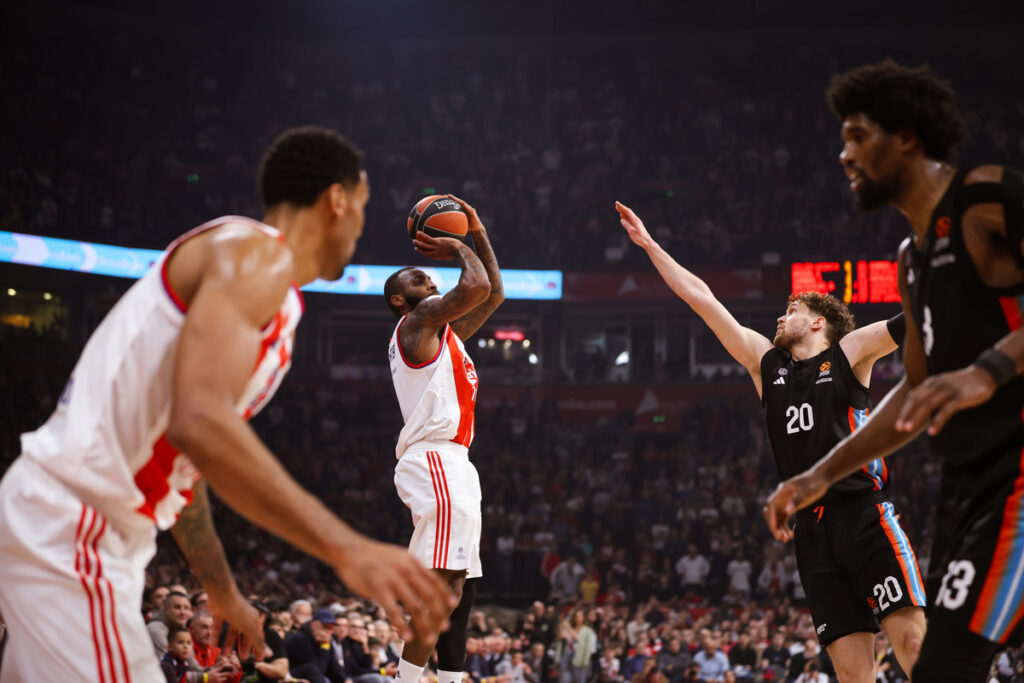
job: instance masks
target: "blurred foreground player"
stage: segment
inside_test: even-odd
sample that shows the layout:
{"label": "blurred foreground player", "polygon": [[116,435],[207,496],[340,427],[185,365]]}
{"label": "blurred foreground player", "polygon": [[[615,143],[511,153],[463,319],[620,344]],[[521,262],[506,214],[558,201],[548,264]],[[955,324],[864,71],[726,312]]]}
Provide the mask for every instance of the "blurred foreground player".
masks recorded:
{"label": "blurred foreground player", "polygon": [[[785,314],[779,317],[774,341],[738,323],[701,280],[681,266],[654,241],[639,218],[627,206],[615,204],[630,239],[645,250],[666,282],[707,324],[734,359],[747,369],[761,398],[774,458],[782,478],[807,469],[865,420],[871,407],[868,386],[875,361],[896,349],[903,336],[903,315],[856,329],[846,305],[829,295],[806,293],[791,296]],[[798,570],[821,644],[827,648],[841,682],[874,682],[874,637],[879,621],[888,634],[901,665],[908,670],[915,661],[925,629],[923,584],[914,554],[887,493],[888,473],[884,462],[879,456],[817,496],[813,508],[798,518],[795,532]]]}
{"label": "blurred foreground player", "polygon": [[827,95],[840,124],[844,145],[840,158],[857,205],[866,211],[892,204],[909,220],[913,232],[899,247],[899,283],[908,324],[904,358],[906,374],[865,425],[807,473],[782,484],[770,500],[765,515],[776,536],[786,536],[785,521],[791,511],[811,503],[823,489],[877,456],[895,451],[927,428],[934,453],[943,459],[943,474],[928,581],[929,627],[912,679],[916,681],[984,681],[993,655],[1003,644],[1018,643],[1024,634],[1024,398],[1024,337],[1019,297],[1024,293],[1024,174],[1002,166],[953,167],[956,148],[966,133],[951,87],[925,67],[910,69],[889,61],[858,68],[834,77]]}
{"label": "blurred foreground player", "polygon": [[416,683],[436,645],[439,683],[461,683],[466,654],[466,631],[475,591],[475,579],[482,575],[479,553],[481,530],[481,490],[477,471],[467,453],[473,438],[478,376],[462,342],[474,334],[504,300],[502,277],[485,229],[475,210],[463,201],[453,197],[465,210],[476,253],[459,240],[417,233],[414,245],[419,253],[438,260],[456,259],[462,271],[458,284],[442,296],[426,272],[410,266],[390,275],[384,287],[388,306],[400,318],[389,343],[388,354],[394,386],[405,423],[396,446],[395,484],[400,497],[412,513],[414,528],[409,550],[426,567],[433,568],[461,599],[450,617],[450,629],[438,638],[415,637],[405,643],[395,680],[401,683]]}
{"label": "blurred foreground player", "polygon": [[40,429],[22,436],[22,453],[0,482],[0,610],[10,626],[10,641],[0,674],[1,681],[156,681],[162,678],[140,610],[145,568],[156,551],[156,531],[169,528],[209,596],[210,611],[247,634],[261,656],[263,639],[257,614],[236,587],[212,525],[205,480],[236,512],[330,565],[353,591],[380,602],[400,625],[399,601],[412,612],[420,630],[430,636],[448,616],[444,586],[403,550],[371,541],[351,530],[289,476],[246,423],[274,394],[290,364],[294,331],[303,310],[298,287],[317,278],[340,278],[361,234],[369,191],[359,152],[336,132],[306,127],[285,132],[267,151],[259,174],[265,222],[234,216],[218,218],[180,237],[111,310],[87,343],[51,418]]}

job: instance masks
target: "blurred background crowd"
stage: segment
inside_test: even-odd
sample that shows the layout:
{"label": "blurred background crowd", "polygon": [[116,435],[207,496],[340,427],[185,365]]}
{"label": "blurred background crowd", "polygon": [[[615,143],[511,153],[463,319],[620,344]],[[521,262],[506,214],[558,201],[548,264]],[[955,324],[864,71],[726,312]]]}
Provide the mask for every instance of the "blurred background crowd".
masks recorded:
{"label": "blurred background crowd", "polygon": [[[360,264],[405,264],[410,248],[397,236],[415,199],[434,192],[455,192],[479,207],[503,267],[627,274],[650,271],[645,256],[627,241],[612,211],[613,200],[631,203],[663,246],[694,269],[748,268],[800,260],[892,257],[906,229],[894,212],[865,216],[853,213],[838,162],[838,127],[824,103],[824,89],[832,72],[889,55],[910,63],[930,62],[953,82],[970,127],[964,161],[1019,165],[1024,152],[1024,91],[1008,66],[1019,51],[1008,26],[957,21],[940,8],[907,22],[933,22],[911,36],[895,24],[879,26],[887,3],[866,2],[853,29],[839,21],[775,25],[762,31],[744,15],[709,10],[688,24],[684,3],[637,2],[628,13],[615,2],[551,3],[549,9],[512,16],[509,3],[484,3],[503,13],[487,29],[469,33],[450,4],[424,27],[388,34],[390,3],[357,3],[337,24],[301,30],[271,9],[231,16],[211,7],[209,21],[116,3],[44,3],[20,8],[0,48],[0,230],[161,249],[178,234],[218,214],[261,215],[253,181],[260,152],[285,127],[313,122],[338,128],[366,151],[373,196],[356,258]],[[835,676],[815,637],[791,550],[769,536],[759,512],[778,479],[754,397],[745,380],[681,306],[615,300],[615,288],[588,308],[571,302],[532,308],[509,301],[494,320],[538,337],[469,346],[481,369],[481,401],[472,453],[484,490],[483,576],[465,670],[472,683],[678,683],[685,680],[821,682]],[[214,504],[215,520],[241,588],[264,612],[275,658],[265,667],[214,629],[195,581],[168,534],[148,571],[146,607],[158,655],[188,680],[282,680],[290,672],[302,679],[381,683],[392,676],[400,645],[377,607],[354,599],[326,568]],[[393,489],[394,443],[402,422],[388,381],[383,346],[393,321],[365,323],[367,304],[314,296],[300,331],[295,372],[254,426],[290,473],[361,532],[404,545],[412,525]],[[19,454],[18,434],[40,425],[51,411],[88,332],[127,283],[96,278],[31,285],[51,305],[41,319],[20,311],[0,324],[0,473]],[[660,427],[632,407],[584,421],[550,390],[497,392],[492,376],[505,385],[555,382],[643,389],[660,382],[700,385]],[[925,572],[931,551],[931,523],[941,466],[916,442],[888,462],[902,521]],[[743,321],[760,329],[789,292],[766,287],[740,307]],[[876,646],[879,681],[905,680],[883,635]],[[1024,680],[1017,650],[1000,655],[993,673],[1000,681]],[[359,347],[342,368],[323,350],[332,315],[337,346]],[[899,366],[880,365],[875,393],[891,385]],[[866,321],[887,317],[895,311],[854,307]],[[662,317],[650,323],[638,317],[657,307]],[[574,311],[588,311],[601,324],[578,320]]]}

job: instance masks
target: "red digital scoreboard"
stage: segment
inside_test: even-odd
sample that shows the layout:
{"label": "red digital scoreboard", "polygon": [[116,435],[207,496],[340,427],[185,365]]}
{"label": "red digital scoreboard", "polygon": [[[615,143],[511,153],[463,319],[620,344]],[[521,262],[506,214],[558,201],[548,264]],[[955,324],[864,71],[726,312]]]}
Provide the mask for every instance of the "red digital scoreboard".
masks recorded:
{"label": "red digital scoreboard", "polygon": [[793,263],[791,267],[791,292],[813,291],[823,293],[830,293],[848,303],[879,303],[900,302],[901,298],[899,293],[897,281],[897,265],[895,261],[881,260],[849,260],[841,262],[826,261]]}

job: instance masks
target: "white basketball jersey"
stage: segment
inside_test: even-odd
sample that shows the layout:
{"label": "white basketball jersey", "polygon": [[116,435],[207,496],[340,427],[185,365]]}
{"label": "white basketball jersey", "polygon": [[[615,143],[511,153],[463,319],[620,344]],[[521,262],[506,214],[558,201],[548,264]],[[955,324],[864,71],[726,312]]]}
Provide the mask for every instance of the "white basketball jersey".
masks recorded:
{"label": "white basketball jersey", "polygon": [[[152,268],[123,295],[90,337],[69,379],[54,413],[42,427],[21,437],[23,454],[40,464],[110,520],[132,527],[156,524],[160,529],[168,529],[192,498],[192,485],[201,477],[185,455],[178,453],[165,438],[172,402],[172,375],[176,347],[187,309],[170,287],[166,271],[167,258],[184,240],[227,223],[246,223],[280,240],[280,232],[248,217],[227,216],[209,222],[180,237],[163,253]],[[247,420],[270,400],[290,366],[295,328],[304,310],[298,289],[292,286],[273,320],[263,330],[259,359],[235,409]]]}
{"label": "white basketball jersey", "polygon": [[405,425],[401,431],[396,449],[396,457],[400,459],[408,447],[420,441],[450,441],[469,448],[474,435],[474,417],[478,380],[476,370],[462,342],[448,324],[444,328],[439,349],[434,358],[422,364],[411,364],[404,358],[399,340],[399,333],[405,315],[399,321],[390,340],[388,352],[393,382]]}

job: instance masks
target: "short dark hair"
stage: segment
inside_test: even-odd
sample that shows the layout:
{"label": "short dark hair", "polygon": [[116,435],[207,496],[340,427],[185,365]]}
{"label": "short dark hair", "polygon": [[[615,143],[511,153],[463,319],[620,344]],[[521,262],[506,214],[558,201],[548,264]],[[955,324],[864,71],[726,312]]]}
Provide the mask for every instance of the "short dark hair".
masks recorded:
{"label": "short dark hair", "polygon": [[406,272],[415,268],[414,266],[406,266],[397,271],[389,276],[386,281],[384,287],[384,295],[388,306],[396,316],[401,316],[401,312],[392,304],[391,299],[393,295],[402,293],[399,286],[399,279],[402,273]]}
{"label": "short dark hair", "polygon": [[187,628],[174,624],[169,626],[167,638],[168,644],[172,641],[177,634],[182,633],[186,633],[190,635],[190,632]]}
{"label": "short dark hair", "polygon": [[881,62],[861,66],[833,76],[829,87],[826,92],[829,106],[840,121],[862,112],[888,132],[912,131],[921,142],[927,157],[938,161],[955,162],[957,148],[967,137],[966,124],[956,105],[954,92],[949,82],[936,76],[927,64],[912,69],[888,59]]}
{"label": "short dark hair", "polygon": [[834,344],[854,329],[855,325],[854,317],[845,303],[830,294],[822,294],[815,292],[792,293],[788,298],[787,305],[795,303],[802,303],[815,314],[823,316],[827,324],[827,338],[830,345]]}
{"label": "short dark hair", "polygon": [[363,154],[354,145],[334,130],[316,126],[307,126],[287,130],[278,137],[265,152],[259,171],[259,188],[264,207],[269,208],[281,203],[290,203],[300,207],[312,205],[326,188],[338,182],[349,189],[359,183]]}

